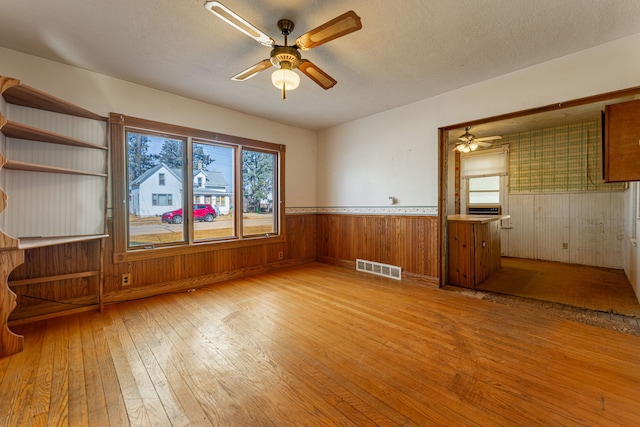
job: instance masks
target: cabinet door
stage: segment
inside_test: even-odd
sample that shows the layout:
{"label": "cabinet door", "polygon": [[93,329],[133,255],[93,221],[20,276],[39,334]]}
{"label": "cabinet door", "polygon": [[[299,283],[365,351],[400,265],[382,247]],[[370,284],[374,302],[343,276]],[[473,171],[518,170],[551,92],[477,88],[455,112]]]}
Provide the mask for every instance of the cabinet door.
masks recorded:
{"label": "cabinet door", "polygon": [[604,158],[604,178],[606,182],[640,181],[640,99],[606,106],[605,113]]}

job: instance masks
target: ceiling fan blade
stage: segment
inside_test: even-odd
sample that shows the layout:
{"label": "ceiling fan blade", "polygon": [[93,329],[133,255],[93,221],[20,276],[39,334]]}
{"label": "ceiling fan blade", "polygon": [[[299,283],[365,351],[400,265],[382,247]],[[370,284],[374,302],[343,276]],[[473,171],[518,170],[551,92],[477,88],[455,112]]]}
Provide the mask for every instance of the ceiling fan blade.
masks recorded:
{"label": "ceiling fan blade", "polygon": [[272,66],[270,59],[266,59],[262,61],[233,76],[231,79],[235,81],[243,81],[248,79],[252,77],[258,73]]}
{"label": "ceiling fan blade", "polygon": [[362,28],[361,19],[354,11],[349,11],[341,15],[298,37],[295,44],[302,50],[308,50],[345,35],[358,30]]}
{"label": "ceiling fan blade", "polygon": [[215,1],[206,1],[203,6],[212,13],[245,34],[257,41],[261,44],[272,48],[275,44],[275,41],[270,37],[219,2]]}
{"label": "ceiling fan blade", "polygon": [[330,76],[319,68],[316,65],[305,59],[303,59],[300,64],[298,68],[301,72],[318,84],[320,86],[326,90],[331,88],[338,82]]}
{"label": "ceiling fan blade", "polygon": [[497,136],[492,136],[479,138],[475,138],[474,140],[477,144],[477,142],[482,142],[498,140],[503,139],[501,138],[503,137],[495,135]]}
{"label": "ceiling fan blade", "polygon": [[474,142],[479,146],[486,147],[488,147],[492,145],[492,142],[479,141],[475,140]]}

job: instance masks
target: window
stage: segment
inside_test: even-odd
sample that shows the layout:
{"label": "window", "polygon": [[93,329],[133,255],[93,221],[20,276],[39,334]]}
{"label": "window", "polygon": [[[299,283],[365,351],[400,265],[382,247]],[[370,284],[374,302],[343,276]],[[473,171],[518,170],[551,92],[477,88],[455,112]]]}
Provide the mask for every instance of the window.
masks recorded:
{"label": "window", "polygon": [[481,177],[475,178],[469,178],[469,190],[468,192],[469,206],[476,205],[496,205],[500,204],[500,177],[496,175],[496,176]]}
{"label": "window", "polygon": [[193,251],[211,250],[211,246],[223,248],[227,245],[252,245],[264,243],[264,239],[282,241],[283,198],[281,191],[285,146],[208,132],[112,114],[110,118],[113,151],[114,199],[128,201],[121,207],[114,205],[114,249],[117,260],[136,259],[139,249],[154,249],[166,252],[175,247],[189,246]]}
{"label": "window", "polygon": [[508,211],[504,190],[508,185],[508,144],[499,148],[483,150],[461,155],[461,175],[463,179],[462,191],[465,196],[460,199],[464,204],[461,210],[466,213],[469,207],[494,207],[501,206],[504,214]]}
{"label": "window", "polygon": [[243,201],[245,215],[243,215],[243,234],[246,236],[275,233],[276,225],[274,221],[274,185],[275,179],[276,157],[273,153],[264,152],[253,150],[242,150],[242,167]]}
{"label": "window", "polygon": [[172,194],[152,194],[152,205],[155,206],[171,206],[173,205],[172,198]]}

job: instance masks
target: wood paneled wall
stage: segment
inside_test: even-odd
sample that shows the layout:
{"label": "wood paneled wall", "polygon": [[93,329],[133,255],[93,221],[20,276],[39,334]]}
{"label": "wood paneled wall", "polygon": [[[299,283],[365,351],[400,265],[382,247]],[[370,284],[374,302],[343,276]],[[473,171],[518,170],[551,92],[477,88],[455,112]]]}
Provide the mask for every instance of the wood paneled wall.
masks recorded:
{"label": "wood paneled wall", "polygon": [[[186,254],[120,263],[113,263],[113,240],[107,238],[103,256],[103,286],[105,303],[136,299],[158,294],[182,291],[229,279],[317,261],[353,267],[357,258],[401,266],[403,270],[403,278],[433,285],[438,284],[438,217],[294,214],[286,216],[286,242]],[[53,283],[18,286],[13,289],[18,295],[18,307],[14,312],[13,319],[36,316],[51,312],[67,310],[72,307],[94,306],[97,302],[98,282],[97,277],[78,277]],[[82,242],[27,251],[26,262],[12,273],[10,280],[21,280],[48,275],[62,275],[79,271],[98,269],[98,265],[91,265],[100,249],[98,242]],[[132,285],[126,288],[121,287],[123,273],[131,273]],[[281,251],[284,259],[278,258]]]}
{"label": "wood paneled wall", "polygon": [[[286,242],[185,254],[167,257],[148,259],[115,264],[111,262],[106,263],[104,284],[105,302],[110,302],[133,299],[161,293],[180,291],[234,278],[314,261],[315,257],[315,215],[287,215],[285,219],[286,234],[287,238]],[[125,273],[131,273],[132,286],[124,289],[121,286],[121,276]],[[112,254],[113,248],[109,246],[105,250],[107,259]],[[279,258],[279,252],[283,252],[283,259]]]}
{"label": "wood paneled wall", "polygon": [[438,240],[438,216],[389,216],[322,214],[317,217],[316,257],[319,261],[342,265],[354,265],[357,258],[399,266],[403,268],[403,278],[420,281],[437,286],[439,273]]}
{"label": "wood paneled wall", "polygon": [[[63,310],[76,309],[85,306],[94,306],[98,305],[100,257],[100,240],[93,240],[66,244],[29,249],[25,251],[24,262],[13,270],[9,277],[9,285],[17,297],[17,307],[9,318],[13,320],[54,313]],[[37,279],[44,277],[52,277],[60,279],[53,281],[42,281]]]}

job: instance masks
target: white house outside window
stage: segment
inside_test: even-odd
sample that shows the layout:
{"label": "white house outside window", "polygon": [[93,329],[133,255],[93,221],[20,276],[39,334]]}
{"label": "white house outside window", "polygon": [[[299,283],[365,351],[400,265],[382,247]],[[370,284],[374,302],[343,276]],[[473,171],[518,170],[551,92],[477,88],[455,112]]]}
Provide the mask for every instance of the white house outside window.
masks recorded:
{"label": "white house outside window", "polygon": [[139,255],[131,251],[142,249],[163,249],[155,254],[170,252],[173,246],[192,246],[189,251],[205,251],[206,244],[230,242],[234,247],[262,244],[263,240],[282,241],[283,198],[280,192],[283,178],[285,146],[281,145],[138,119],[112,113],[110,117],[113,145],[124,154],[114,156],[114,174],[121,174],[126,177],[122,186],[116,186],[115,197],[127,201],[122,208],[114,206],[114,252],[119,260]]}

